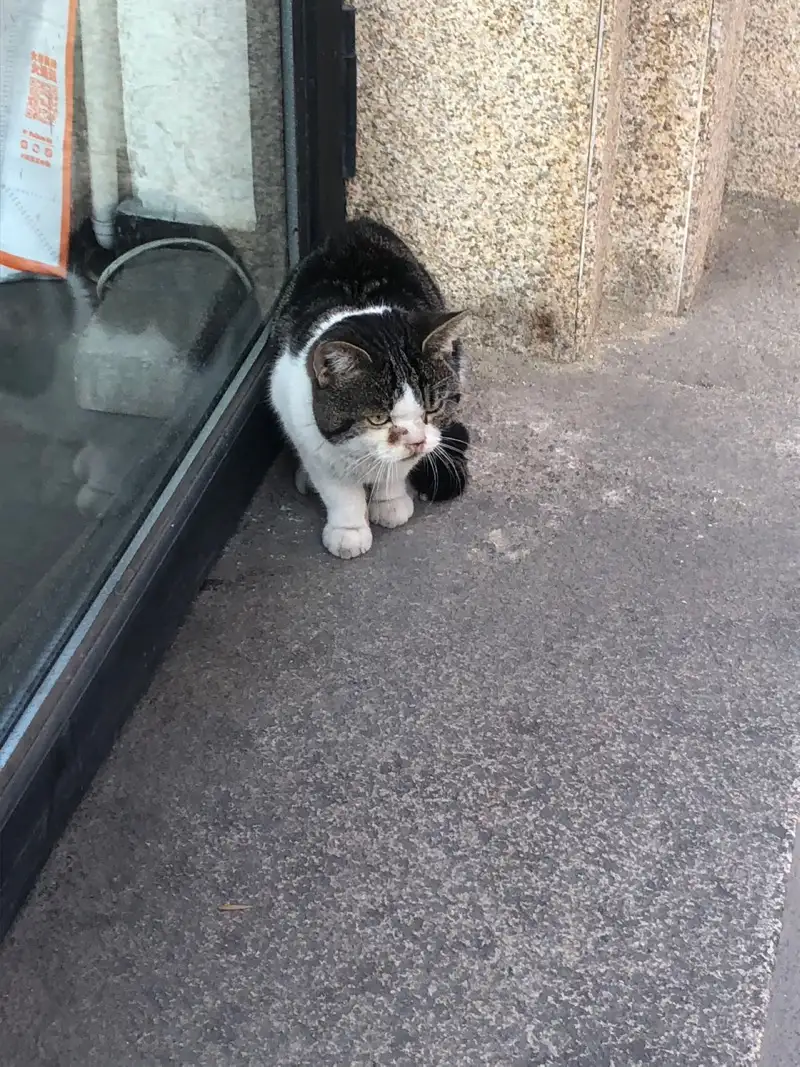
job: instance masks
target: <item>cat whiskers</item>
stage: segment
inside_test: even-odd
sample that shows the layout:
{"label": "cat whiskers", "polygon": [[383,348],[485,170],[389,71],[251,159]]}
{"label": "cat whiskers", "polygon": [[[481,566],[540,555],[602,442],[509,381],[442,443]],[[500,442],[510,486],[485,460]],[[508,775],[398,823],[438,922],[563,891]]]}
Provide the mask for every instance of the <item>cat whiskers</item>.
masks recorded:
{"label": "cat whiskers", "polygon": [[430,453],[431,460],[430,465],[433,472],[434,487],[433,496],[435,499],[438,495],[439,479],[438,468],[437,464],[433,461],[433,457],[437,454],[438,444]]}
{"label": "cat whiskers", "polygon": [[444,444],[451,447],[455,445],[454,451],[463,453],[465,451],[486,451],[486,446],[471,439],[466,446],[462,439],[450,437],[443,434],[440,439],[440,444]]}
{"label": "cat whiskers", "polygon": [[379,457],[377,470],[376,472],[377,476],[371,482],[368,504],[371,505],[374,497],[375,491],[378,486],[388,474],[394,461],[385,457]]}
{"label": "cat whiskers", "polygon": [[346,477],[356,480],[363,485],[370,485],[369,503],[371,503],[375,489],[389,471],[392,461],[386,457],[367,455],[357,458],[349,463],[343,472]]}
{"label": "cat whiskers", "polygon": [[380,460],[370,455],[359,457],[352,461],[344,468],[343,473],[345,477],[353,479],[363,484],[368,481]]}
{"label": "cat whiskers", "polygon": [[440,457],[443,463],[452,474],[456,481],[460,480],[459,472],[451,455],[449,455],[446,447],[442,448],[441,443],[434,451],[435,454]]}

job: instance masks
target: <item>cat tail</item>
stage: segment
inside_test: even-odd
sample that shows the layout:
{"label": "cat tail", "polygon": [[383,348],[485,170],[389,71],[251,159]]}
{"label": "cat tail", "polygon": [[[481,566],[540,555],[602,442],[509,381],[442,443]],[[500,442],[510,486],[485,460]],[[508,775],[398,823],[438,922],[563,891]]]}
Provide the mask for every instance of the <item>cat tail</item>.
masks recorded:
{"label": "cat tail", "polygon": [[461,423],[453,422],[442,431],[442,442],[438,449],[423,458],[410,472],[409,481],[421,498],[433,502],[439,502],[456,498],[465,491],[468,481],[468,467],[467,454],[470,437],[467,428]]}

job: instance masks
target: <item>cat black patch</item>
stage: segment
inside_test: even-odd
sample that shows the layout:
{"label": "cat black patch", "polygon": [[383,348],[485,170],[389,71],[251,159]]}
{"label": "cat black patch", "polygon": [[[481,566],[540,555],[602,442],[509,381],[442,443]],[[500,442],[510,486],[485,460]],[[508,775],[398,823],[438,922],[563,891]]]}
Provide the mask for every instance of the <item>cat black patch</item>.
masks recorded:
{"label": "cat black patch", "polygon": [[468,461],[467,454],[470,438],[468,430],[463,424],[455,422],[443,429],[441,451],[427,455],[412,470],[409,477],[410,483],[420,496],[432,502],[440,502],[456,498],[464,492],[468,483]]}

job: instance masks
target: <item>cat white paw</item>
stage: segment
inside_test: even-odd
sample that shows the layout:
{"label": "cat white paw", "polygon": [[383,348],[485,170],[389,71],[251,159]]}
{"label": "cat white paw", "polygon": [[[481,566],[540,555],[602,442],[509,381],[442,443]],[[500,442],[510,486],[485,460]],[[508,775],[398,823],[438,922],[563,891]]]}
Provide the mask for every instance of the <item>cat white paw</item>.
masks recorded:
{"label": "cat white paw", "polygon": [[87,517],[99,518],[104,516],[111,508],[114,503],[114,495],[102,489],[95,488],[86,483],[78,492],[75,498],[75,505],[80,513]]}
{"label": "cat white paw", "polygon": [[322,540],[325,547],[331,554],[342,559],[351,559],[366,553],[371,548],[373,539],[371,530],[368,525],[356,527],[347,527],[335,526],[329,523],[323,529]]}
{"label": "cat white paw", "polygon": [[120,494],[124,478],[125,468],[119,456],[113,449],[105,448],[89,443],[75,456],[72,466],[74,474],[84,483],[75,497],[75,505],[80,512],[87,516],[102,517],[110,508]]}
{"label": "cat white paw", "polygon": [[372,500],[369,505],[369,516],[371,521],[386,528],[394,528],[404,525],[412,517],[414,510],[414,500],[406,493],[405,495],[387,500]]}

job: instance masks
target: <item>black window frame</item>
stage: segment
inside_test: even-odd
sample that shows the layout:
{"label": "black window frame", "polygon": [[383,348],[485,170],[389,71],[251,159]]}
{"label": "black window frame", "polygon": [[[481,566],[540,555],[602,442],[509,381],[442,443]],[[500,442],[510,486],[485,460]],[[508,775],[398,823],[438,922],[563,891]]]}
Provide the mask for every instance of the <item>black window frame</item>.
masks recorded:
{"label": "black window frame", "polygon": [[[282,444],[263,401],[268,324],[247,352],[213,426],[199,436],[180,468],[180,492],[172,492],[142,538],[132,540],[115,594],[104,601],[67,653],[53,682],[17,728],[14,749],[0,772],[0,939],[6,933],[47,858],[135,706],[148,687],[157,666],[217,558]],[[287,126],[286,162],[296,182],[296,202],[291,206],[296,228],[289,238],[293,258],[304,254],[345,218],[345,130],[353,103],[346,100],[345,52],[352,26],[352,13],[337,0],[285,0],[282,6],[285,122]]]}

